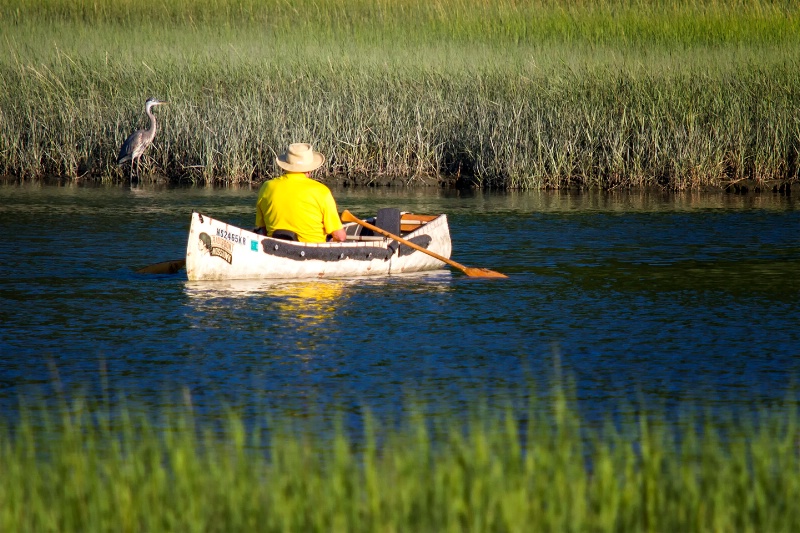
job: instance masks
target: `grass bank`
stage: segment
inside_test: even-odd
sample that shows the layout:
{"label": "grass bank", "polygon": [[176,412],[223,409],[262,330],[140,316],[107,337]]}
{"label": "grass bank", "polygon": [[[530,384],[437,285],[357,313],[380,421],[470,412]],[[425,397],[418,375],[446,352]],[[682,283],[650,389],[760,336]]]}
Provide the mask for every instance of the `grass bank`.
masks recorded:
{"label": "grass bank", "polygon": [[120,144],[134,128],[146,126],[141,107],[148,95],[170,100],[170,105],[156,110],[162,127],[149,153],[148,169],[174,180],[238,182],[273,176],[274,154],[291,141],[307,139],[329,156],[326,178],[381,183],[397,178],[404,183],[461,177],[481,186],[512,188],[606,188],[655,186],[675,190],[722,187],[749,181],[764,186],[798,180],[800,77],[800,8],[785,2],[694,1],[602,2],[441,0],[437,2],[325,0],[304,8],[276,1],[223,0],[173,3],[112,1],[0,0],[0,23],[4,24],[0,63],[0,173],[23,177],[61,176],[124,179],[114,162]]}
{"label": "grass bank", "polygon": [[559,395],[550,406],[490,413],[475,406],[471,422],[413,415],[401,423],[382,427],[369,417],[363,435],[350,436],[342,429],[323,439],[305,426],[271,425],[268,440],[233,411],[213,425],[200,425],[189,410],[156,412],[144,415],[126,409],[113,415],[76,401],[50,420],[24,410],[20,421],[0,421],[0,526],[3,531],[117,531],[689,531],[796,531],[800,525],[800,469],[796,407],[774,406],[754,423],[733,416],[714,423],[710,417],[684,417],[680,431],[664,417],[630,415],[617,425],[588,423]]}

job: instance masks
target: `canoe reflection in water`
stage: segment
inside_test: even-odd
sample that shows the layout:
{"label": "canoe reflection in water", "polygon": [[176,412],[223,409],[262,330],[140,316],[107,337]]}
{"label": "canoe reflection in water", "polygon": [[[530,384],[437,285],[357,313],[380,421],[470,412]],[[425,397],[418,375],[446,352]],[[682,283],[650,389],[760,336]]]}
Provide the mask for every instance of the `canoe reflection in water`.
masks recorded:
{"label": "canoe reflection in water", "polygon": [[317,325],[337,312],[337,303],[349,280],[231,280],[215,282],[187,282],[185,290],[196,310],[202,310],[203,314],[215,311],[226,314],[237,308],[248,308],[255,313],[260,313],[265,321],[296,321],[302,324]]}
{"label": "canoe reflection in water", "polygon": [[[238,280],[232,281],[186,283],[185,292],[189,299],[188,307],[191,316],[187,317],[194,328],[208,330],[210,343],[216,337],[226,338],[233,330],[242,335],[227,352],[242,363],[250,355],[255,355],[257,360],[279,353],[290,353],[303,359],[307,359],[327,353],[326,340],[340,307],[341,299],[346,292],[346,280],[321,280],[275,281]],[[206,352],[207,346],[196,346],[195,351]]]}
{"label": "canoe reflection in water", "polygon": [[[393,295],[419,291],[429,296],[433,291],[443,297],[453,290],[453,273],[447,270],[405,274],[386,277],[309,280],[241,280],[185,282],[184,291],[188,299],[186,319],[190,328],[206,330],[205,342],[215,343],[217,338],[230,338],[231,332],[237,332],[235,345],[223,350],[236,358],[251,354],[261,356],[281,353],[310,358],[342,352],[344,346],[362,343],[365,337],[371,335],[371,329],[353,325],[365,326],[363,314],[352,310],[371,306],[376,298],[392,301]],[[193,346],[193,352],[208,353],[210,346]]]}

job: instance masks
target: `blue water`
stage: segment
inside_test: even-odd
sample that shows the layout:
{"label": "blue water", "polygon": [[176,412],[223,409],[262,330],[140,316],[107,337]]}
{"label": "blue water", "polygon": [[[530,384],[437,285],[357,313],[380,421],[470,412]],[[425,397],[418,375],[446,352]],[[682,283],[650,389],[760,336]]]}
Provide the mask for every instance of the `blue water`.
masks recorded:
{"label": "blue water", "polygon": [[0,185],[0,416],[13,416],[21,401],[81,395],[116,398],[157,411],[186,400],[206,416],[219,417],[229,405],[257,417],[265,409],[279,416],[300,417],[342,410],[357,414],[364,405],[380,415],[397,415],[409,405],[409,398],[422,401],[432,413],[458,415],[477,398],[546,396],[557,374],[573,378],[578,402],[589,416],[611,413],[629,401],[662,406],[681,403],[746,410],[768,407],[794,394],[793,381],[800,373],[800,205],[793,197],[710,194],[506,193],[444,191],[436,189],[335,189],[338,207],[366,217],[381,207],[449,215],[455,261],[505,272],[509,280],[471,279],[456,270],[385,278],[298,282],[188,282],[184,274],[159,276],[135,274],[136,267],[183,256],[192,209],[246,228],[252,225],[256,189],[17,185]]}

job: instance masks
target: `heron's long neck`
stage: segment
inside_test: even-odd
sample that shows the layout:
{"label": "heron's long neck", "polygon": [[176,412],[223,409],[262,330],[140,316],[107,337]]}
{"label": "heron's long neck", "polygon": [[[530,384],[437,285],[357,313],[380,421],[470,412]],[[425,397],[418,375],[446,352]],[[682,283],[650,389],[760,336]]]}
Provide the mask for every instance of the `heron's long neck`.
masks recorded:
{"label": "heron's long neck", "polygon": [[146,113],[150,120],[150,126],[146,132],[148,138],[152,140],[155,134],[156,130],[156,119],[151,110],[151,106],[146,107]]}

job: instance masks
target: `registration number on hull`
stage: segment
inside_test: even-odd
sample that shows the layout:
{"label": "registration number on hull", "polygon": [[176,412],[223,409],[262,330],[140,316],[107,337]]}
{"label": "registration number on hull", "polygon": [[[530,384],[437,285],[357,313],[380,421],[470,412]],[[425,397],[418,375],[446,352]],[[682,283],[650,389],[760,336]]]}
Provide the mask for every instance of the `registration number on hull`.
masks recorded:
{"label": "registration number on hull", "polygon": [[246,245],[247,243],[247,238],[240,235],[231,233],[221,228],[217,228],[216,233],[217,236],[224,239],[229,241],[235,244]]}

